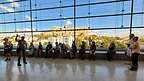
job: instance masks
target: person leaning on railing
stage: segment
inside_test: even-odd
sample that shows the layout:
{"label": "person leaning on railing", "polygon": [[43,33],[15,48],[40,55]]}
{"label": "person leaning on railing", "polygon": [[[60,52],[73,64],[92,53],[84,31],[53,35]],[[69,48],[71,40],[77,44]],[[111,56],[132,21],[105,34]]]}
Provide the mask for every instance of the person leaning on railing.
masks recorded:
{"label": "person leaning on railing", "polygon": [[77,47],[75,43],[75,41],[73,41],[71,49],[71,51],[72,55],[71,53],[72,58],[76,57],[77,51]]}
{"label": "person leaning on railing", "polygon": [[95,42],[93,41],[91,45],[90,46],[90,55],[89,59],[91,60],[95,60],[95,58],[96,46]]}
{"label": "person leaning on railing", "polygon": [[4,38],[4,44],[3,42],[4,46],[4,53],[6,56],[5,62],[6,61],[10,61],[11,59],[11,53],[13,45],[11,43],[8,39],[9,38]]}
{"label": "person leaning on railing", "polygon": [[61,51],[60,46],[58,43],[59,42],[55,42],[54,52],[52,56],[54,60],[57,56],[58,58],[58,56],[61,52],[60,49]]}
{"label": "person leaning on railing", "polygon": [[49,41],[48,44],[46,47],[45,54],[46,52],[45,56],[46,58],[51,56],[52,50],[52,45]]}
{"label": "person leaning on railing", "polygon": [[108,48],[107,56],[107,60],[111,61],[112,59],[113,61],[113,56],[116,52],[115,49],[116,47],[114,42],[111,42]]}
{"label": "person leaning on railing", "polygon": [[80,46],[79,54],[81,59],[84,60],[85,50],[85,42],[83,40],[82,43]]}

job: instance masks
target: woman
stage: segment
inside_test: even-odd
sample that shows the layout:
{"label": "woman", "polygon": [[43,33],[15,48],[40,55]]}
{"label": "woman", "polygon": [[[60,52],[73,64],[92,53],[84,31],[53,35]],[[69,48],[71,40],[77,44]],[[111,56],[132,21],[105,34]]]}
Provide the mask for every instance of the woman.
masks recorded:
{"label": "woman", "polygon": [[10,61],[11,59],[11,55],[12,45],[8,40],[8,38],[5,38],[4,41],[4,53],[6,56],[5,62],[6,61]]}

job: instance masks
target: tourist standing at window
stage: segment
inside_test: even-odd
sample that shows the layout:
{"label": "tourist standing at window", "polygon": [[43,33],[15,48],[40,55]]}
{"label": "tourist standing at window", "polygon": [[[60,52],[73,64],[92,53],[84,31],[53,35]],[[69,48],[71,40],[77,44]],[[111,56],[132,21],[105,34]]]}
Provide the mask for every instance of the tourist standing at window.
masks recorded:
{"label": "tourist standing at window", "polygon": [[135,71],[138,69],[138,58],[140,54],[140,45],[138,41],[139,38],[137,36],[133,38],[133,43],[130,47],[130,48],[132,51],[132,55],[131,60],[132,58],[132,64],[130,70]]}
{"label": "tourist standing at window", "polygon": [[23,56],[23,60],[24,64],[27,64],[26,59],[25,50],[26,52],[27,44],[25,40],[25,37],[23,35],[19,41],[18,36],[18,34],[15,39],[18,43],[17,50],[18,48],[18,53],[17,51],[18,55],[18,61],[17,65],[20,66],[21,66],[20,62],[21,58],[21,56]]}
{"label": "tourist standing at window", "polygon": [[51,55],[52,51],[52,45],[49,41],[48,44],[46,47],[46,52],[45,50],[46,55],[45,56],[46,58]]}
{"label": "tourist standing at window", "polygon": [[133,43],[134,34],[130,34],[129,38],[130,38],[127,45],[127,55],[129,60],[131,61],[132,49],[131,51],[130,47]]}

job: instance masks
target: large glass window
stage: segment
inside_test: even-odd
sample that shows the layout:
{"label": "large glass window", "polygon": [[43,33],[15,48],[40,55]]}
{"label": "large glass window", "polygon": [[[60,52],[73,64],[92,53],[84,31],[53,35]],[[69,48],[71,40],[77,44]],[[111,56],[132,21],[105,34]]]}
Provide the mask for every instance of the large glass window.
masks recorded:
{"label": "large glass window", "polygon": [[[113,39],[117,44],[117,48],[125,48],[130,30],[131,10],[131,4],[132,0],[18,0],[19,1],[13,0],[1,0],[0,3],[0,40],[2,43],[4,37],[10,37],[14,44],[15,43],[13,39],[16,35],[17,34],[26,36],[26,39],[29,44],[32,40],[32,34],[33,36],[33,41],[35,45],[38,45],[38,42],[42,42],[43,46],[47,44],[47,42],[52,42],[53,46],[56,41],[58,42],[65,43],[69,46],[73,43],[71,42],[75,40],[78,46],[81,44],[81,41],[85,41],[88,48],[91,41],[96,41],[99,48],[100,47],[106,48]],[[140,37],[140,41],[143,46],[143,37],[144,16],[144,0],[134,0],[134,9],[133,16],[132,29],[132,33]],[[74,37],[74,31],[75,32],[75,36],[77,37]],[[1,46],[3,44],[1,43],[0,43]]]}

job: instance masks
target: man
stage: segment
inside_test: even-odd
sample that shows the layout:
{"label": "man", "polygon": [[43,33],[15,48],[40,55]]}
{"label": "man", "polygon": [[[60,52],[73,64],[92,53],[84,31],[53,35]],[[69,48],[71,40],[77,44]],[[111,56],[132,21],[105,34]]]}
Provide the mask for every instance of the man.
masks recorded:
{"label": "man", "polygon": [[22,36],[20,40],[18,38],[18,34],[15,39],[18,43],[17,50],[18,48],[18,61],[17,65],[20,66],[21,66],[20,62],[21,58],[21,56],[23,56],[23,60],[24,64],[27,64],[26,60],[25,51],[27,47],[27,44],[25,40],[23,39],[26,37]]}
{"label": "man", "polygon": [[132,51],[132,58],[131,56],[132,61],[132,65],[130,69],[130,70],[135,71],[138,69],[138,57],[140,54],[140,46],[138,41],[138,37],[137,36],[133,38],[133,43],[130,47],[130,48]]}

